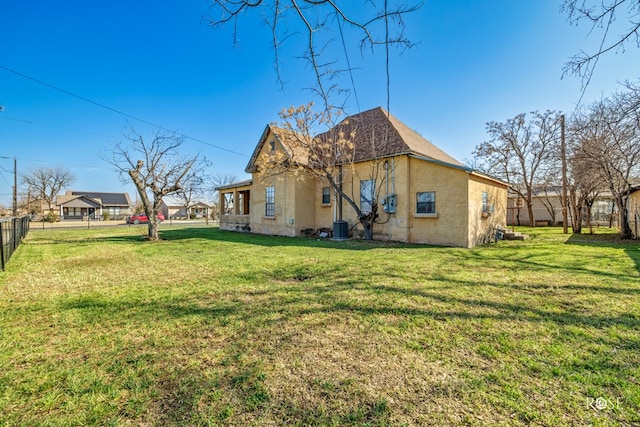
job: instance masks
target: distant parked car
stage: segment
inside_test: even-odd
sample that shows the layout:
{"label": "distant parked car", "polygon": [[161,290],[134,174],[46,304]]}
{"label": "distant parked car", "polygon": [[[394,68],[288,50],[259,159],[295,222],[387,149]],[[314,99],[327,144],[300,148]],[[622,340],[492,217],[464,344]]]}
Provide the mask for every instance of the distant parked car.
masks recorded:
{"label": "distant parked car", "polygon": [[[148,221],[148,217],[146,214],[142,213],[143,214],[136,214],[132,215],[127,218],[127,223],[130,224],[134,224],[147,223]],[[162,213],[158,213],[157,218],[160,223],[166,219]]]}

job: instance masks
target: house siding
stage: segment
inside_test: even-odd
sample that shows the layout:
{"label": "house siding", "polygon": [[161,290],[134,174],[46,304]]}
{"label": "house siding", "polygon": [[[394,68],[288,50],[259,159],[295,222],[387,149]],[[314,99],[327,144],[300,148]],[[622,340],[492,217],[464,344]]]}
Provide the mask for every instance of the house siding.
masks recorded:
{"label": "house siding", "polygon": [[[498,186],[493,182],[477,175],[471,174],[469,178],[469,191],[468,198],[469,202],[468,217],[468,247],[472,247],[476,245],[487,243],[497,228],[506,228],[507,202],[507,186]],[[483,215],[483,193],[486,192],[488,197],[489,212]]]}
{"label": "house siding", "polygon": [[[469,247],[487,242],[497,226],[506,227],[507,184],[476,173],[459,164],[451,164],[411,153],[401,153],[374,160],[363,160],[343,167],[343,192],[360,207],[361,180],[375,179],[378,208],[378,218],[373,230],[374,239],[447,246]],[[276,155],[286,154],[271,128],[267,126],[246,170],[252,173],[250,188],[250,214],[239,219],[236,211],[221,215],[220,228],[228,230],[238,230],[238,220],[248,220],[247,230],[260,234],[290,236],[304,235],[303,230],[332,229],[338,208],[333,190],[330,203],[322,204],[322,188],[328,186],[322,180],[304,172],[286,172],[273,176],[265,176],[258,171],[266,156],[274,155],[271,150],[282,150]],[[364,233],[356,212],[347,201],[343,201],[342,219],[348,222],[349,236],[362,237]],[[417,214],[417,196],[418,192],[435,192],[435,214]],[[266,189],[269,185],[275,188],[274,216],[266,216]],[[396,195],[396,213],[385,213],[382,201],[392,194]],[[494,209],[491,215],[482,215],[482,192],[487,192],[489,203]],[[235,194],[243,184],[226,186],[221,191],[221,204],[223,192]]]}
{"label": "house siding", "polygon": [[[450,246],[467,246],[467,173],[463,170],[409,157],[409,180],[407,188],[407,215],[409,227],[409,242]],[[436,215],[430,216],[417,214],[417,192],[435,192],[435,205]]]}
{"label": "house siding", "polygon": [[629,197],[628,204],[627,203],[629,223],[633,235],[636,239],[640,238],[640,190],[631,193]]}

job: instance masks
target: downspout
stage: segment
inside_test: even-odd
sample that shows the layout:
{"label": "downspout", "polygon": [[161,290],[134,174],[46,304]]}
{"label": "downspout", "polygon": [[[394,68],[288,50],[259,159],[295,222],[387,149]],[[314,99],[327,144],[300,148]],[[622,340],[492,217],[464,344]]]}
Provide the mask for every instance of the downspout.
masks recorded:
{"label": "downspout", "polygon": [[406,156],[407,160],[407,181],[406,204],[407,207],[405,213],[406,211],[407,225],[408,223],[407,230],[407,243],[412,242],[411,238],[412,222],[412,217],[410,197],[411,193],[411,156]]}
{"label": "downspout", "polygon": [[337,206],[338,204],[337,219],[338,221],[342,221],[343,217],[343,201],[342,197],[343,187],[343,172],[342,165],[339,165],[338,180],[338,184],[340,191],[338,195]]}

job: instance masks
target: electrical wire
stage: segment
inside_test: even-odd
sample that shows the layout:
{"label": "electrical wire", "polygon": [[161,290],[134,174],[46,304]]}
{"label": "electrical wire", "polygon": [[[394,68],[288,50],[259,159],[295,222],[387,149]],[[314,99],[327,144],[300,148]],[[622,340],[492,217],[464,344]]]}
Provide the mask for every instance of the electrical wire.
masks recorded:
{"label": "electrical wire", "polygon": [[174,131],[122,111],[82,96],[43,81],[20,72],[12,69],[0,64],[0,68],[6,71],[49,88],[91,104],[128,118],[162,130],[174,133],[177,135],[214,148],[244,157],[250,157],[249,155],[232,150],[182,133]]}

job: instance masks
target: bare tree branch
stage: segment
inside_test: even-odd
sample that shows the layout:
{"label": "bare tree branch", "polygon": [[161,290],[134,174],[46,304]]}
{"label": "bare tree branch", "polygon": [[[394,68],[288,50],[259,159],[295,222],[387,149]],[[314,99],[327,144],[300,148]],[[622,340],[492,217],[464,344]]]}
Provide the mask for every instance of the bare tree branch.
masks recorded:
{"label": "bare tree branch", "polygon": [[[578,76],[582,78],[583,92],[589,84],[591,80],[598,62],[603,55],[612,51],[625,51],[629,43],[635,42],[636,46],[640,48],[640,0],[603,0],[597,5],[588,0],[564,0],[560,11],[567,13],[571,24],[576,25],[586,20],[591,26],[590,33],[600,29],[602,33],[598,49],[594,52],[588,53],[583,51],[573,56],[563,69],[563,76],[569,74]],[[616,36],[610,36],[620,15],[625,14],[629,25],[622,33]]]}
{"label": "bare tree branch", "polygon": [[124,135],[124,140],[115,144],[111,152],[107,155],[103,155],[104,160],[116,167],[123,182],[130,180],[134,183],[144,207],[145,212],[148,217],[148,240],[159,240],[157,217],[164,196],[178,193],[193,174],[201,171],[206,163],[206,159],[202,158],[198,155],[186,156],[181,155],[179,150],[184,142],[184,138],[180,134],[163,130],[158,130],[147,140],[132,128]]}
{"label": "bare tree branch", "polygon": [[[354,31],[359,37],[360,54],[364,54],[365,47],[385,46],[386,51],[391,45],[406,49],[414,45],[405,35],[403,16],[421,8],[421,3],[410,5],[398,4],[392,7],[388,7],[388,0],[384,0],[384,7],[378,7],[372,2],[364,9],[360,3],[334,0],[274,0],[270,1],[224,0],[211,0],[211,11],[217,13],[217,17],[208,19],[212,26],[221,26],[233,22],[233,41],[237,41],[237,22],[246,13],[253,10],[269,17],[265,20],[271,31],[271,41],[275,55],[274,65],[279,85],[284,86],[280,63],[284,41],[293,35],[300,34],[305,37],[306,50],[302,56],[309,64],[313,71],[315,83],[312,88],[322,100],[326,108],[340,108],[345,102],[334,102],[333,97],[340,94],[348,95],[351,91],[338,83],[341,73],[352,71],[346,48],[346,67],[339,66],[342,61],[337,58],[323,59],[327,54],[327,48],[336,41],[329,36],[333,34],[342,34],[344,25]],[[382,24],[384,29],[378,28]]]}

